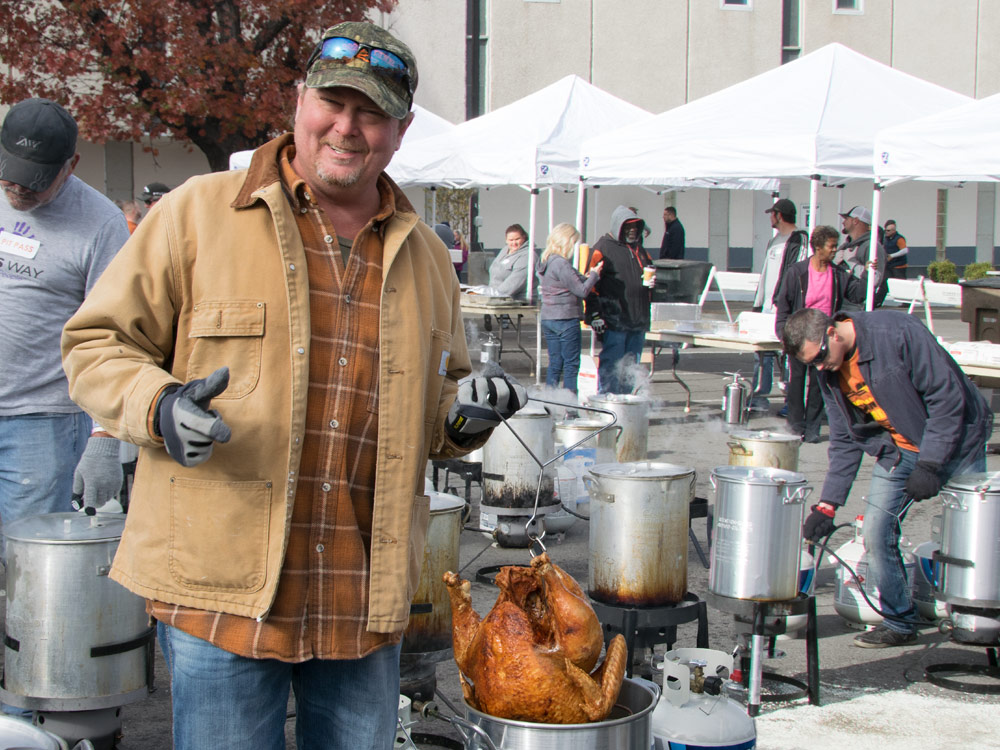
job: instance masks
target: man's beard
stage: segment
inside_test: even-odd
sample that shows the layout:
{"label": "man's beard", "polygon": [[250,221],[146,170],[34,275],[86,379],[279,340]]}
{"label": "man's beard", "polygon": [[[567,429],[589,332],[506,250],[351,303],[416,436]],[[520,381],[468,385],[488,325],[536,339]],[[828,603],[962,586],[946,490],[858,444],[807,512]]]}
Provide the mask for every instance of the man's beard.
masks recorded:
{"label": "man's beard", "polygon": [[332,187],[338,187],[342,188],[351,187],[357,184],[361,177],[363,167],[359,167],[349,174],[333,174],[326,172],[321,164],[317,163],[316,168],[317,176],[326,184]]}

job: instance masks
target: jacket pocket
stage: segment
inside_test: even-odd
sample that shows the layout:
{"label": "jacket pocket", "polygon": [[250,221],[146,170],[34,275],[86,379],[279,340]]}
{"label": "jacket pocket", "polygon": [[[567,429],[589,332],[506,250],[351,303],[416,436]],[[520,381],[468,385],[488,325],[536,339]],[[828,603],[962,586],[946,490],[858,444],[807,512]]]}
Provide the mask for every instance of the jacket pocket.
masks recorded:
{"label": "jacket pocket", "polygon": [[262,350],[262,341],[265,330],[265,306],[263,302],[227,300],[200,302],[194,306],[189,335],[193,342],[191,354],[187,366],[187,379],[206,377],[221,366],[228,366],[230,370],[230,381],[228,387],[217,399],[238,399],[252,392],[259,380]]}
{"label": "jacket pocket", "polygon": [[445,379],[445,373],[450,365],[451,333],[437,329],[431,329],[430,350],[427,370],[424,400],[425,422],[432,425],[437,421],[438,410]]}
{"label": "jacket pocket", "polygon": [[236,482],[197,480],[174,477],[170,479],[169,538],[168,566],[173,579],[183,586],[204,591],[253,592],[261,589],[266,577],[272,482],[258,481]]}
{"label": "jacket pocket", "polygon": [[407,581],[407,601],[412,601],[418,587],[423,561],[430,510],[430,497],[425,495],[416,495],[414,499],[411,511],[411,522],[409,538]]}

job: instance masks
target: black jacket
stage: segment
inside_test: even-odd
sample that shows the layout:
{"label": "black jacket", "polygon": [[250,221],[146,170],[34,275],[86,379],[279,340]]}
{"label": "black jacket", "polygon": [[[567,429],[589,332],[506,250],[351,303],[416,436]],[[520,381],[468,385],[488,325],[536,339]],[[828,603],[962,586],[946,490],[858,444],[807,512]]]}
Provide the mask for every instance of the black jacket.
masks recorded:
{"label": "black jacket", "polygon": [[618,207],[612,214],[612,234],[603,235],[594,245],[589,265],[592,267],[603,260],[600,278],[587,300],[586,311],[588,320],[597,312],[611,330],[622,331],[650,330],[650,318],[651,290],[642,284],[643,266],[652,266],[652,260],[641,244],[631,249],[623,240],[625,221],[639,218],[634,213],[625,207]]}
{"label": "black jacket", "polygon": [[[781,341],[784,324],[793,313],[805,308],[805,302],[808,285],[808,272],[810,259],[790,265],[782,277],[774,297],[776,311],[775,330],[777,338]],[[837,266],[831,266],[833,274],[833,312],[839,311],[846,299],[855,302],[864,303],[866,290],[861,281]]]}
{"label": "black jacket", "polygon": [[660,249],[659,259],[684,259],[686,246],[685,233],[684,227],[678,219],[666,226]]}

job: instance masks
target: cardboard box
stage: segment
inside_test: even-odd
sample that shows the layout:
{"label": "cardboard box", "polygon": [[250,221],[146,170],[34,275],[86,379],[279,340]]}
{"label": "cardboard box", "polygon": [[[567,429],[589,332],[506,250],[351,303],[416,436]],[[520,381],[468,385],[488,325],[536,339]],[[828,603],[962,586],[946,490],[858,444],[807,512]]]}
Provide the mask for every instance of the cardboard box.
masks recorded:
{"label": "cardboard box", "polygon": [[739,314],[736,321],[738,329],[738,335],[743,338],[747,338],[752,341],[775,341],[775,325],[776,315],[772,313],[759,313],[746,311]]}

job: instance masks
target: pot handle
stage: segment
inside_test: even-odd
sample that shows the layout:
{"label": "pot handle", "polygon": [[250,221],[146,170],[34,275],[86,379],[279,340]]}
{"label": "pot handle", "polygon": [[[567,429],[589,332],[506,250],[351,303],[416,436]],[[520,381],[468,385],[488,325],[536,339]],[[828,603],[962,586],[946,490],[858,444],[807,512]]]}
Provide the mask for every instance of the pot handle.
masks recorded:
{"label": "pot handle", "polygon": [[743,456],[752,456],[753,452],[747,450],[741,443],[729,442],[728,441],[727,445],[732,453]]}
{"label": "pot handle", "polygon": [[462,736],[467,746],[471,744],[471,737],[464,732],[463,728],[467,729],[478,737],[488,750],[498,750],[498,749],[486,731],[481,727],[458,716],[450,716],[446,718],[459,732]]}
{"label": "pot handle", "polygon": [[590,475],[583,475],[581,478],[583,481],[588,493],[592,499],[609,503],[615,503],[615,495],[601,492],[597,482]]}
{"label": "pot handle", "polygon": [[803,486],[798,488],[791,495],[786,495],[783,500],[783,504],[791,504],[804,503],[808,496],[812,493],[813,487],[809,486]]}
{"label": "pot handle", "polygon": [[718,490],[717,489],[717,484],[716,479],[714,473],[710,473],[709,478],[710,483],[714,489]]}
{"label": "pot handle", "polygon": [[943,506],[953,510],[964,512],[968,510],[960,501],[957,495],[947,490],[941,490],[938,494],[942,500]]}

